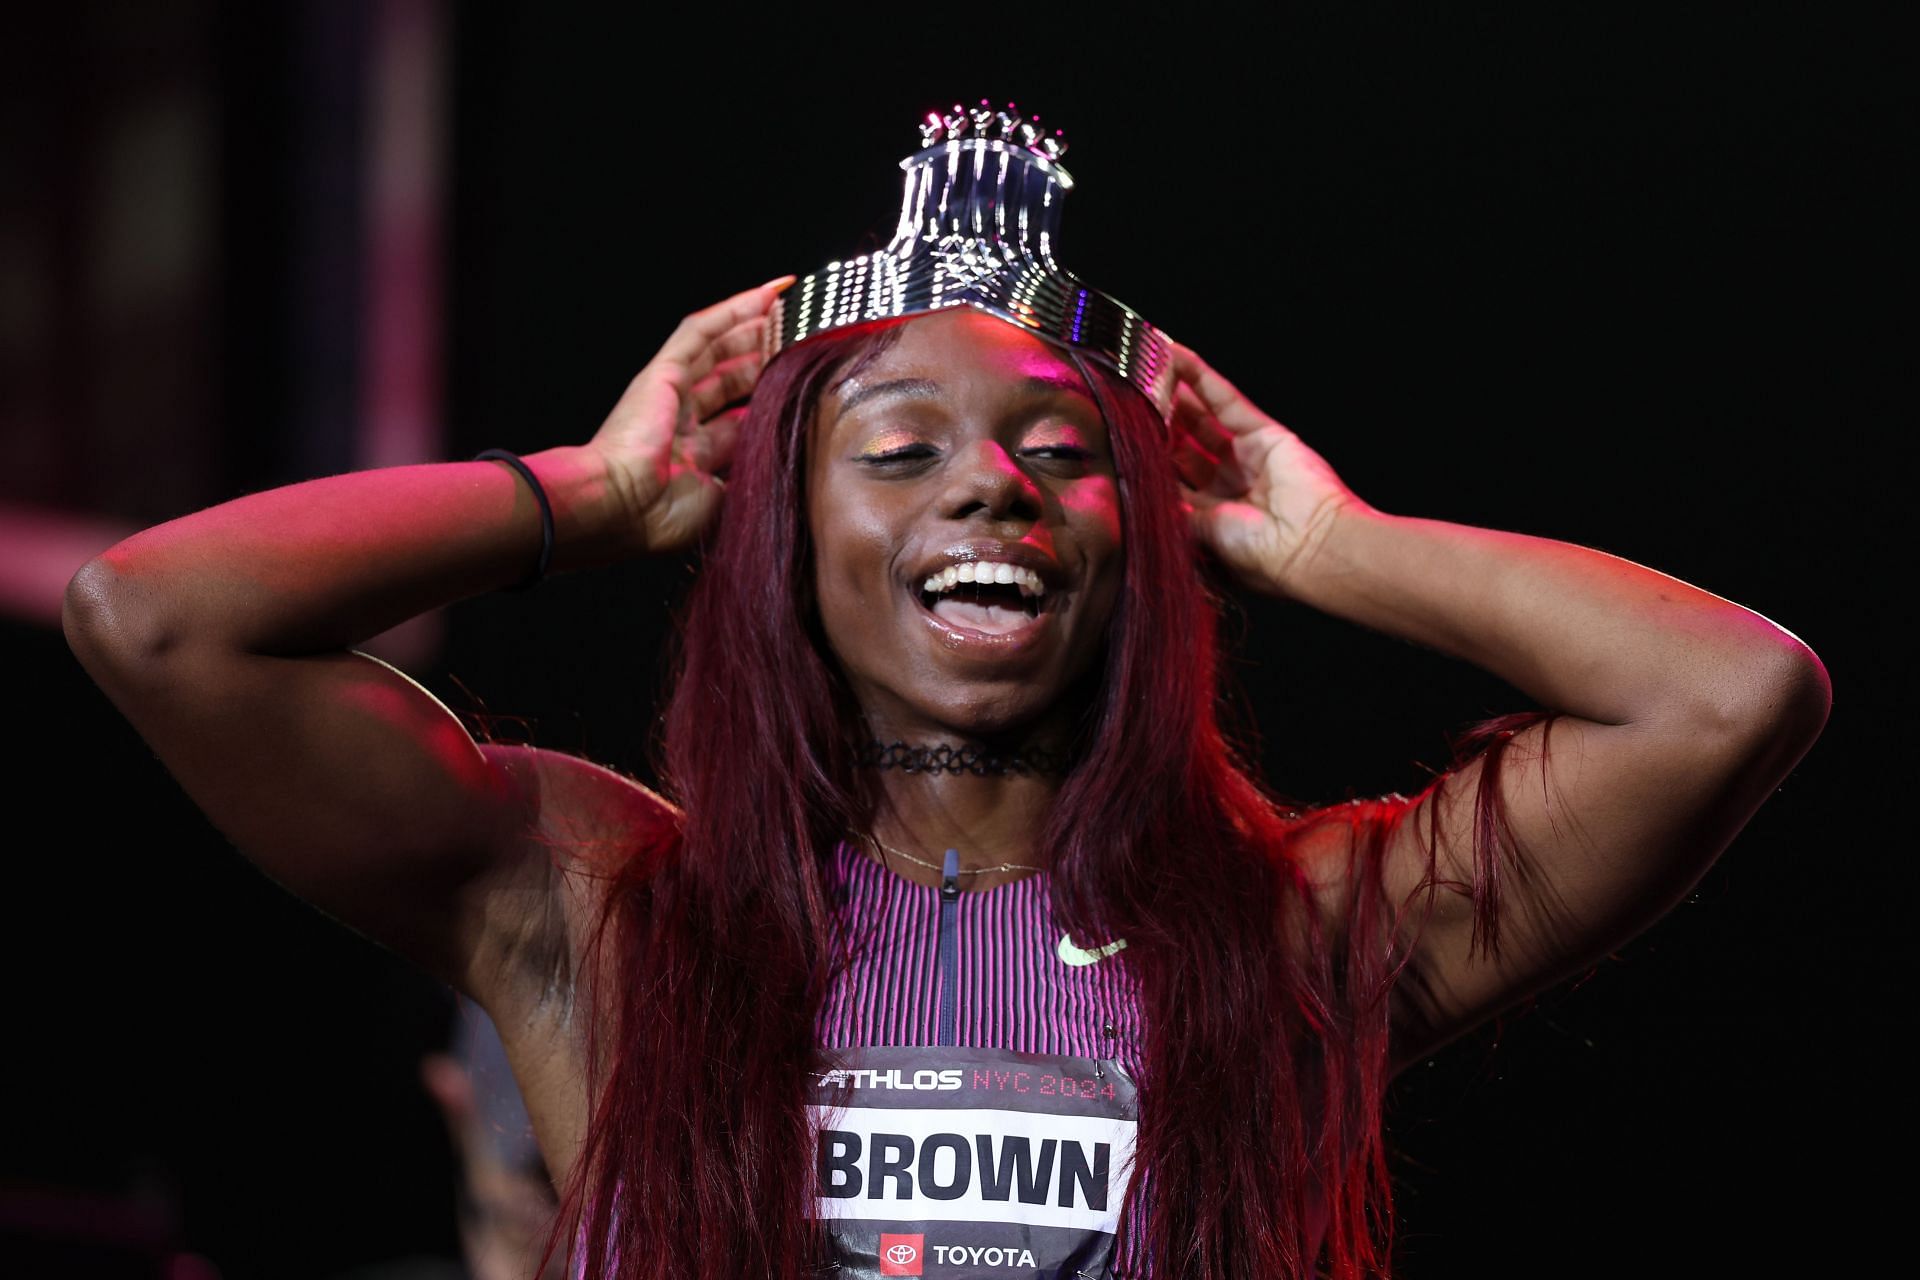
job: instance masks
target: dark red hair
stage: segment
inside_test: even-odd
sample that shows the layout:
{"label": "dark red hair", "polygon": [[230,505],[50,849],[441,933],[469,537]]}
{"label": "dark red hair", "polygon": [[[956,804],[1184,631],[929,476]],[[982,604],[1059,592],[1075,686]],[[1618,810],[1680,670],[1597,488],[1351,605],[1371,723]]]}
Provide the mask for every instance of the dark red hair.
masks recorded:
{"label": "dark red hair", "polygon": [[[1136,1178],[1125,1215],[1146,1228],[1146,1273],[1160,1278],[1307,1277],[1318,1259],[1335,1278],[1384,1273],[1392,1221],[1381,1128],[1396,923],[1380,892],[1380,851],[1415,801],[1400,797],[1298,813],[1273,801],[1234,754],[1217,723],[1216,602],[1199,571],[1158,414],[1114,374],[1094,368],[1089,377],[1108,421],[1121,486],[1125,579],[1087,715],[1082,756],[1056,797],[1042,841],[1061,925],[1080,937],[1124,936],[1141,980],[1146,1026]],[[817,1255],[811,1134],[803,1090],[819,1059],[813,1026],[840,948],[821,867],[835,842],[870,825],[873,785],[852,763],[859,718],[812,614],[804,455],[813,408],[832,380],[899,332],[897,327],[817,338],[777,360],[762,377],[743,427],[720,526],[682,617],[675,680],[662,726],[662,784],[685,814],[679,828],[636,850],[611,885],[596,941],[588,1025],[592,1122],[563,1201],[562,1224],[580,1213],[585,1273],[631,1280],[799,1279]],[[1293,853],[1307,828],[1328,821],[1352,828],[1351,892],[1343,920],[1325,922]],[[1474,890],[1484,920],[1492,920],[1493,860],[1480,857]],[[1326,1224],[1317,1251],[1308,1223]]]}

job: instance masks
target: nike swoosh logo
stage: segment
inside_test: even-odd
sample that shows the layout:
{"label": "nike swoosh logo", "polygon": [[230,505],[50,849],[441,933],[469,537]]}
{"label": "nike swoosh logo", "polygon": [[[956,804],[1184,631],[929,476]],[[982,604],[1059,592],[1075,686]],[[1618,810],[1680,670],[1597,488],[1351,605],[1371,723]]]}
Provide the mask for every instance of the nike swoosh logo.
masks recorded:
{"label": "nike swoosh logo", "polygon": [[1057,947],[1058,958],[1068,966],[1079,967],[1093,964],[1104,958],[1112,955],[1125,948],[1127,944],[1124,939],[1118,940],[1094,950],[1084,950],[1072,943],[1069,935],[1063,933]]}

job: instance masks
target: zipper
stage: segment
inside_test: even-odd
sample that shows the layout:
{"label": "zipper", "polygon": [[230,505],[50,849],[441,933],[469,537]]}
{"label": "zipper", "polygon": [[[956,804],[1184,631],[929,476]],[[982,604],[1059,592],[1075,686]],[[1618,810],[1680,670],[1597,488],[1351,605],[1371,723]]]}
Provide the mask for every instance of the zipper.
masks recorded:
{"label": "zipper", "polygon": [[940,893],[938,950],[939,982],[937,1044],[943,1046],[957,1046],[957,923],[959,891],[958,849],[948,848],[944,856],[943,878]]}

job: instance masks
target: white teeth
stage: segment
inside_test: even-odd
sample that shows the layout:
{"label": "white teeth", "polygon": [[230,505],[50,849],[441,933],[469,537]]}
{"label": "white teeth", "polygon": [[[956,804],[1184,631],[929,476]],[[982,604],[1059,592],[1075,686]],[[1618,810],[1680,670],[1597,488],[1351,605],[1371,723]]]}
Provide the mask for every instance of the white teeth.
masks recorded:
{"label": "white teeth", "polygon": [[1028,568],[1000,562],[964,562],[947,568],[928,577],[921,586],[924,593],[939,594],[951,590],[958,582],[973,582],[1017,586],[1022,597],[1035,598],[1045,595],[1046,587],[1036,572]]}

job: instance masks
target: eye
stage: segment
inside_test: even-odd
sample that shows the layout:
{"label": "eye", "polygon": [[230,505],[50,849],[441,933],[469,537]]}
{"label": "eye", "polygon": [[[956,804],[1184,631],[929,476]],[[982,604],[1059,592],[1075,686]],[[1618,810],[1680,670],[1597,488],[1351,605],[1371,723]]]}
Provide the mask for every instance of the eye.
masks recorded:
{"label": "eye", "polygon": [[1023,449],[1020,456],[1037,470],[1063,478],[1077,478],[1087,473],[1096,456],[1093,451],[1077,444],[1055,443]]}
{"label": "eye", "polygon": [[1025,433],[1018,456],[1058,467],[1080,467],[1099,458],[1097,440],[1091,437],[1088,429],[1076,421],[1061,421],[1057,415],[1049,415],[1050,420],[1036,424]]}
{"label": "eye", "polygon": [[878,452],[863,453],[858,460],[867,464],[882,466],[890,464],[897,465],[924,461],[935,456],[935,451],[931,446],[924,443],[915,443]]}

